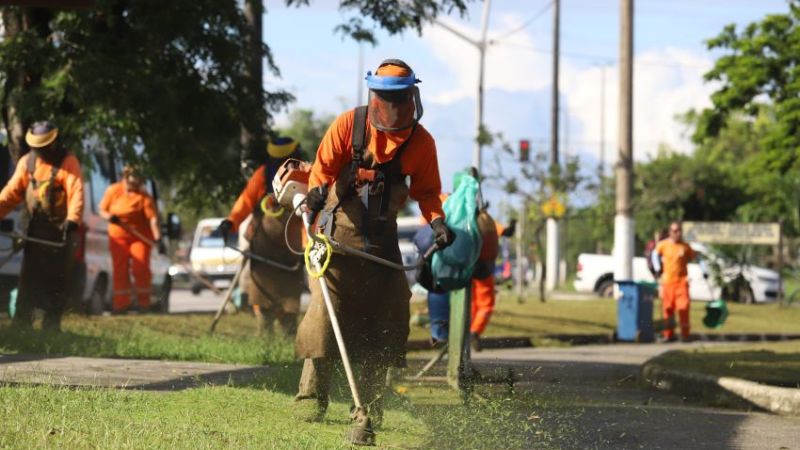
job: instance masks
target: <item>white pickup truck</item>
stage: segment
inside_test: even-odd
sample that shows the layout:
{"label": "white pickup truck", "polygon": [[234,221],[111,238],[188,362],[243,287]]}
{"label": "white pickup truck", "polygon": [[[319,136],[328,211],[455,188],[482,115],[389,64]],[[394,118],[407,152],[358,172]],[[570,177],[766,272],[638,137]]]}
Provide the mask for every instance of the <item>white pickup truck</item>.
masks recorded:
{"label": "white pickup truck", "polygon": [[[689,263],[688,270],[690,296],[691,300],[709,301],[724,296],[726,300],[736,300],[746,303],[776,301],[780,284],[778,272],[765,268],[751,265],[743,266],[728,264],[720,257],[712,253],[703,244],[689,243],[702,259],[720,265],[725,294],[716,284],[712,275],[707,281],[703,279],[703,271],[697,262]],[[579,254],[574,285],[578,292],[593,292],[602,297],[612,297],[614,284],[613,277],[613,259],[612,255],[594,254]],[[633,281],[655,281],[647,266],[645,258],[636,256],[633,261]]]}

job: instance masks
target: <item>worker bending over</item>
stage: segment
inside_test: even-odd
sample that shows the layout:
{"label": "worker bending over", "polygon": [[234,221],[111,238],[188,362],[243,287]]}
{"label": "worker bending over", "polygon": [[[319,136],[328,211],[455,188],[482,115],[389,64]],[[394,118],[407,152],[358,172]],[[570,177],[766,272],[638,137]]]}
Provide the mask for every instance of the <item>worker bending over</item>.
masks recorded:
{"label": "worker bending over", "polygon": [[[292,336],[296,335],[300,300],[304,284],[304,274],[300,263],[301,258],[291,252],[287,245],[285,231],[286,225],[293,213],[278,205],[273,190],[272,181],[279,167],[289,158],[304,160],[299,143],[288,137],[281,137],[269,141],[267,148],[267,160],[253,174],[234,205],[229,215],[219,226],[220,235],[226,238],[231,230],[236,230],[249,215],[254,214],[245,236],[250,242],[250,251],[255,257],[250,259],[250,279],[248,283],[248,297],[258,321],[259,334],[272,333],[273,323],[277,320],[285,334]],[[296,218],[289,225],[289,244],[293,249],[302,250],[302,222]],[[296,270],[290,271],[271,265],[258,257],[265,258],[288,267],[295,266]]]}
{"label": "worker bending over", "polygon": [[53,246],[26,240],[20,274],[16,313],[13,320],[14,325],[30,328],[32,324],[34,306],[45,310],[42,328],[60,332],[61,317],[66,306],[71,287],[69,282],[74,264],[74,235],[81,222],[84,207],[83,186],[80,163],[76,157],[63,146],[59,138],[58,129],[48,121],[35,122],[27,132],[25,140],[31,151],[20,158],[13,175],[0,194],[0,219],[4,218],[20,203],[24,201],[29,219],[26,233],[28,237],[49,241],[61,245]]}

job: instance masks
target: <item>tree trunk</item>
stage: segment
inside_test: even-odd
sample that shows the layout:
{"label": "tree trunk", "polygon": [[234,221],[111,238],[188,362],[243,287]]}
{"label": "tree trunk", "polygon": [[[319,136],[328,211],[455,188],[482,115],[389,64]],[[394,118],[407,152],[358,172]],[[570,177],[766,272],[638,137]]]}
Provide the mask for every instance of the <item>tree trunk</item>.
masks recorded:
{"label": "tree trunk", "polygon": [[[27,150],[24,140],[25,131],[31,121],[20,106],[24,97],[41,84],[42,74],[42,69],[23,62],[9,71],[6,75],[0,96],[0,113],[4,126],[8,133],[8,149],[13,165]],[[26,31],[34,30],[40,38],[45,39],[50,33],[49,24],[53,13],[48,10],[32,8],[4,7],[0,8],[5,34],[3,39],[9,39]]]}
{"label": "tree trunk", "polygon": [[262,44],[263,16],[264,8],[261,0],[244,0],[243,13],[249,29],[248,41],[251,52],[251,57],[245,75],[247,82],[246,91],[252,101],[258,102],[257,113],[250,117],[243,117],[240,135],[241,155],[241,170],[244,177],[248,179],[265,158],[266,138],[266,115],[263,86],[263,49]]}

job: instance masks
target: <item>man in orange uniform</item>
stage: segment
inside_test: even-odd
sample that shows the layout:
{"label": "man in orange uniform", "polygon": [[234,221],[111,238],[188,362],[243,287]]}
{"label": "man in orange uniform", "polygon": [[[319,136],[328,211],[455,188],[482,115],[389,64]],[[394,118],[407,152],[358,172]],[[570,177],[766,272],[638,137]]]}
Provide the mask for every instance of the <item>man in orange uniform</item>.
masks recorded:
{"label": "man in orange uniform", "polygon": [[[381,62],[374,77],[370,71],[366,78],[370,94],[368,106],[349,111],[338,117],[325,134],[313,165],[306,204],[312,216],[324,209],[318,225],[340,243],[401,264],[396,225],[397,213],[409,196],[418,202],[423,216],[433,229],[435,242],[441,249],[453,242],[453,234],[444,223],[440,195],[441,185],[434,139],[419,122],[422,112],[416,75],[404,61],[392,59]],[[405,349],[409,331],[409,286],[404,273],[357,257],[336,253],[331,259],[325,275],[344,341],[358,375],[358,386],[363,403],[376,422],[382,421],[382,396],[388,367],[405,367]],[[306,420],[321,420],[328,405],[328,393],[333,367],[332,360],[339,355],[318,282],[310,282],[312,301],[298,329],[296,348],[299,357],[306,358],[297,397],[296,414]],[[367,411],[359,410],[352,412],[358,430],[368,428]]]}
{"label": "man in orange uniform", "polygon": [[[99,205],[99,214],[110,222],[108,227],[109,243],[113,266],[113,313],[123,313],[131,306],[131,293],[134,293],[138,301],[139,310],[144,312],[149,311],[151,287],[150,254],[152,242],[156,242],[160,253],[165,254],[167,250],[162,241],[155,202],[143,187],[143,180],[132,166],[124,166],[122,181],[115,183],[108,187]],[[130,271],[133,275],[135,288],[131,288]]]}
{"label": "man in orange uniform", "polygon": [[674,340],[674,316],[677,309],[681,331],[681,339],[685,341],[689,339],[690,332],[689,315],[689,308],[690,302],[688,280],[688,263],[696,259],[697,255],[689,245],[682,240],[682,227],[680,222],[674,220],[669,227],[669,238],[659,241],[654,251],[658,256],[663,271],[661,278],[663,303],[662,309],[665,326],[663,336],[666,341]]}
{"label": "man in orange uniform", "polygon": [[479,229],[483,239],[483,244],[478,261],[473,272],[471,304],[471,323],[470,330],[471,344],[475,351],[481,351],[480,335],[484,333],[494,309],[496,299],[494,274],[496,261],[499,249],[499,238],[512,236],[515,231],[516,222],[512,220],[509,227],[505,228],[493,220],[485,207],[480,212],[477,219]]}
{"label": "man in orange uniform", "polygon": [[20,274],[15,325],[29,328],[32,324],[34,306],[45,310],[42,328],[59,331],[62,313],[66,305],[69,288],[69,278],[74,260],[73,246],[74,234],[81,222],[84,207],[83,186],[80,163],[74,155],[65,149],[58,138],[58,129],[51,123],[44,121],[34,123],[26,135],[26,142],[32,151],[19,159],[15,172],[0,194],[0,218],[4,217],[24,200],[29,218],[26,236],[64,244],[58,247],[30,241],[25,242],[23,260]]}
{"label": "man in orange uniform", "polygon": [[[300,262],[301,258],[291,252],[287,246],[285,235],[285,228],[293,213],[279,206],[273,193],[272,180],[280,166],[289,158],[305,160],[298,142],[286,137],[271,139],[267,145],[267,161],[255,171],[237,200],[228,217],[219,226],[221,236],[227,236],[231,230],[236,230],[249,215],[254,214],[244,238],[250,240],[250,252],[254,255],[250,260],[250,279],[248,283],[248,296],[258,323],[259,334],[267,334],[272,332],[273,323],[277,320],[285,334],[292,336],[296,334],[301,295],[304,284],[304,274]],[[302,249],[302,224],[296,217],[289,225],[289,239],[293,249]],[[287,267],[297,267],[294,271],[284,270],[258,258],[265,258]]]}

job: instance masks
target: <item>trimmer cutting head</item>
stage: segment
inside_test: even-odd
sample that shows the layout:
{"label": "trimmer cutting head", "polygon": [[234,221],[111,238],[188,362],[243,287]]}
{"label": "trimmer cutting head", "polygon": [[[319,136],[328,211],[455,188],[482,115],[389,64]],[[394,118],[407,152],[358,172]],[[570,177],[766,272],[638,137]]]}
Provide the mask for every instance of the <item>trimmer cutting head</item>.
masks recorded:
{"label": "trimmer cutting head", "polygon": [[345,438],[346,443],[353,445],[364,446],[376,446],[376,435],[372,427],[371,421],[369,417],[363,414],[359,414],[354,419],[355,423],[353,427],[346,433]]}

